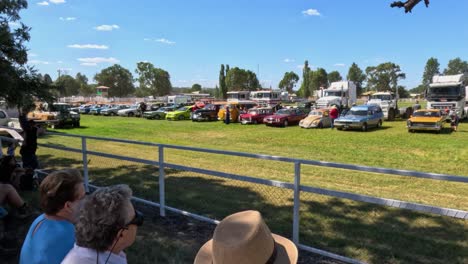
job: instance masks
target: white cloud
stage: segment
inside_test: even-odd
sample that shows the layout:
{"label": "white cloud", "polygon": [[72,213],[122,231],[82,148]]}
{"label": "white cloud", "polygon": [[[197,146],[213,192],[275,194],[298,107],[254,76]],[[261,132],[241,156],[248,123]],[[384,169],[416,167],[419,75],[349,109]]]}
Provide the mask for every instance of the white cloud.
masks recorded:
{"label": "white cloud", "polygon": [[37,57],[38,55],[34,53],[28,53],[28,57]]}
{"label": "white cloud", "polygon": [[159,42],[165,44],[172,45],[176,43],[174,42],[164,38],[159,38],[161,39],[157,39],[154,41]]}
{"label": "white cloud", "polygon": [[59,19],[63,21],[72,21],[76,20],[76,17],[60,17]]}
{"label": "white cloud", "polygon": [[120,28],[119,26],[114,24],[115,25],[102,25],[95,27],[96,30],[101,31],[111,31],[115,29],[119,29]]}
{"label": "white cloud", "polygon": [[85,49],[108,49],[109,47],[105,45],[87,44],[79,45],[81,44],[74,44],[72,45],[71,45],[66,46],[70,48]]}
{"label": "white cloud", "polygon": [[20,23],[16,22],[8,22],[8,25],[12,27],[19,27],[20,25]]}
{"label": "white cloud", "polygon": [[[117,59],[112,57],[107,58],[99,57],[95,57],[91,58],[78,58],[78,62],[79,60],[82,64],[87,64],[84,66],[95,66],[100,63],[110,63],[110,64],[114,63],[118,63],[121,62]],[[92,64],[94,65],[91,65]]]}
{"label": "white cloud", "polygon": [[44,2],[38,2],[37,5],[43,6],[47,6],[50,4],[46,1],[42,1]]}
{"label": "white cloud", "polygon": [[82,63],[79,65],[92,67],[99,65],[96,63]]}
{"label": "white cloud", "polygon": [[31,60],[27,62],[31,64],[36,64],[36,65],[40,64],[47,65],[51,63],[47,61],[35,60]]}
{"label": "white cloud", "polygon": [[287,58],[283,60],[285,63],[296,62],[294,61],[296,60]]}
{"label": "white cloud", "polygon": [[56,4],[63,4],[67,2],[64,0],[49,0],[51,3]]}
{"label": "white cloud", "polygon": [[309,16],[321,16],[321,15],[317,9],[310,9],[302,11],[302,14]]}
{"label": "white cloud", "polygon": [[337,63],[335,64],[334,65],[334,66],[339,67],[344,67],[347,65],[343,63]]}

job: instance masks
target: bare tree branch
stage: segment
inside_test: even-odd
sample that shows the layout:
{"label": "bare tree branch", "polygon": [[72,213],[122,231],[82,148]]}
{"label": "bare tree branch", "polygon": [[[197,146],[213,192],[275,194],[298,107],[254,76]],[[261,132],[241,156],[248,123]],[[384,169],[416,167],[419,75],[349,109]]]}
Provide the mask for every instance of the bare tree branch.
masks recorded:
{"label": "bare tree branch", "polygon": [[[413,8],[423,0],[410,0],[409,0],[405,2],[399,1],[392,2],[390,6],[393,8],[394,7],[403,8],[405,9],[405,13],[411,13]],[[426,7],[430,6],[429,5],[430,0],[424,0]]]}

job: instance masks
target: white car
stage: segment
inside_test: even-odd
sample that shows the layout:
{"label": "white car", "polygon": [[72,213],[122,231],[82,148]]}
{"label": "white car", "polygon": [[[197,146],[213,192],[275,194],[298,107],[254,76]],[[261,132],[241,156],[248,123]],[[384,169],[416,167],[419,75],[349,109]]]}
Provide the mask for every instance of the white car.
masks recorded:
{"label": "white car", "polygon": [[133,117],[138,115],[138,109],[136,105],[132,105],[130,108],[119,110],[117,113],[117,115],[127,117]]}

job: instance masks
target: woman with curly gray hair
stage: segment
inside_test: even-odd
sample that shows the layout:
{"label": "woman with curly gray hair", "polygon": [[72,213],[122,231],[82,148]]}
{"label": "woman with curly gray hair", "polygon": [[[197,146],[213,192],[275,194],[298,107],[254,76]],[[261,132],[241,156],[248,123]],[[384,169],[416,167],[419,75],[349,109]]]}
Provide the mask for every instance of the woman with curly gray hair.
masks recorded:
{"label": "woman with curly gray hair", "polygon": [[143,222],[143,216],[135,210],[130,200],[132,193],[131,189],[126,185],[116,185],[114,186],[102,188],[96,191],[85,200],[76,228],[76,243],[73,248],[68,254],[62,262],[62,264],[84,264],[88,263],[92,264],[96,263],[107,264],[127,264],[126,254],[122,251],[134,243],[138,226],[141,226]]}

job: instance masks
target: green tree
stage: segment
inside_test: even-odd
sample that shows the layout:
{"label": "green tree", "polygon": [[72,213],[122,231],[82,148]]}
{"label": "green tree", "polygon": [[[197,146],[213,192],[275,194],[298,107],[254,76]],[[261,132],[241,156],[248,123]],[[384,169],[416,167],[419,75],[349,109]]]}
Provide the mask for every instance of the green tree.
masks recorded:
{"label": "green tree", "polygon": [[368,88],[372,90],[379,91],[397,91],[398,83],[400,79],[406,79],[406,74],[402,72],[399,65],[390,62],[386,62],[379,65],[375,67],[373,66],[367,67],[366,69]]}
{"label": "green tree", "polygon": [[403,86],[399,85],[398,88],[399,99],[400,98],[409,98],[410,96],[410,94],[408,90]]}
{"label": "green tree", "polygon": [[202,86],[200,84],[196,83],[192,85],[191,92],[201,92],[202,90]]}
{"label": "green tree", "polygon": [[159,68],[155,68],[153,64],[146,62],[138,62],[137,65],[136,73],[139,74],[138,80],[139,82],[139,88],[141,93],[147,91],[150,95],[157,96],[162,96],[170,94],[172,90],[172,85],[170,81],[170,76],[168,72],[164,70]]}
{"label": "green tree", "polygon": [[95,87],[92,86],[88,84],[88,79],[85,74],[77,73],[75,77],[76,82],[79,84],[79,94],[83,96],[88,96],[95,95],[96,91]]}
{"label": "green tree", "polygon": [[226,73],[227,71],[225,69],[224,64],[221,64],[221,67],[219,75],[219,91],[217,97],[222,99],[226,99],[227,98],[227,94],[226,77]]}
{"label": "green tree", "polygon": [[414,88],[409,90],[410,93],[422,93],[426,90],[426,86],[421,84]]}
{"label": "green tree", "polygon": [[45,83],[49,85],[50,85],[54,82],[53,81],[50,75],[49,74],[45,74],[43,77],[44,83]]}
{"label": "green tree", "polygon": [[240,91],[244,90],[249,91],[255,90],[260,87],[259,82],[255,73],[249,70],[242,69],[235,67],[227,71],[225,80],[227,89],[229,91]]}
{"label": "green tree", "polygon": [[458,74],[467,73],[468,71],[468,62],[466,61],[461,60],[459,57],[456,58],[449,61],[447,67],[444,71],[444,75],[454,75]]}
{"label": "green tree", "polygon": [[330,83],[340,81],[344,80],[343,79],[341,75],[338,71],[333,71],[329,73],[328,74],[328,82]]}
{"label": "green tree", "polygon": [[325,69],[321,68],[317,68],[317,70],[315,71],[311,71],[309,74],[309,90],[311,95],[313,95],[315,91],[316,91],[320,90],[320,86],[326,88],[328,85],[328,75]]}
{"label": "green tree", "polygon": [[308,61],[307,59],[304,63],[302,79],[302,83],[300,88],[298,92],[298,95],[303,96],[301,97],[307,98],[310,96],[309,77],[311,70],[308,63]]}
{"label": "green tree", "polygon": [[35,99],[44,100],[53,100],[50,84],[45,83],[35,69],[25,66],[27,59],[27,50],[25,43],[30,40],[29,28],[22,23],[14,30],[10,28],[10,23],[17,23],[20,19],[20,11],[27,8],[28,4],[26,0],[11,0],[7,1],[0,1],[0,93],[8,105],[17,107],[18,109],[31,106]]}
{"label": "green tree", "polygon": [[427,60],[425,68],[423,75],[422,82],[422,84],[424,88],[425,89],[429,87],[429,85],[432,81],[433,76],[439,74],[440,72],[439,67],[440,65],[437,59],[432,57]]}
{"label": "green tree", "polygon": [[299,80],[299,76],[295,73],[292,70],[291,72],[287,72],[285,73],[283,78],[280,82],[278,86],[278,87],[287,91],[291,94],[293,93],[293,89]]}
{"label": "green tree", "polygon": [[347,80],[352,81],[356,84],[357,91],[357,95],[361,95],[362,93],[363,82],[366,80],[366,76],[356,63],[353,62],[348,71],[347,78]]}
{"label": "green tree", "polygon": [[109,92],[109,96],[114,97],[124,97],[132,94],[136,91],[133,82],[133,76],[129,70],[117,64],[104,69],[99,73],[94,76],[95,81],[97,81],[99,85],[103,85],[109,87],[110,87]]}
{"label": "green tree", "polygon": [[61,75],[54,83],[58,90],[60,96],[69,96],[78,95],[80,90],[80,83],[71,76],[69,75]]}

